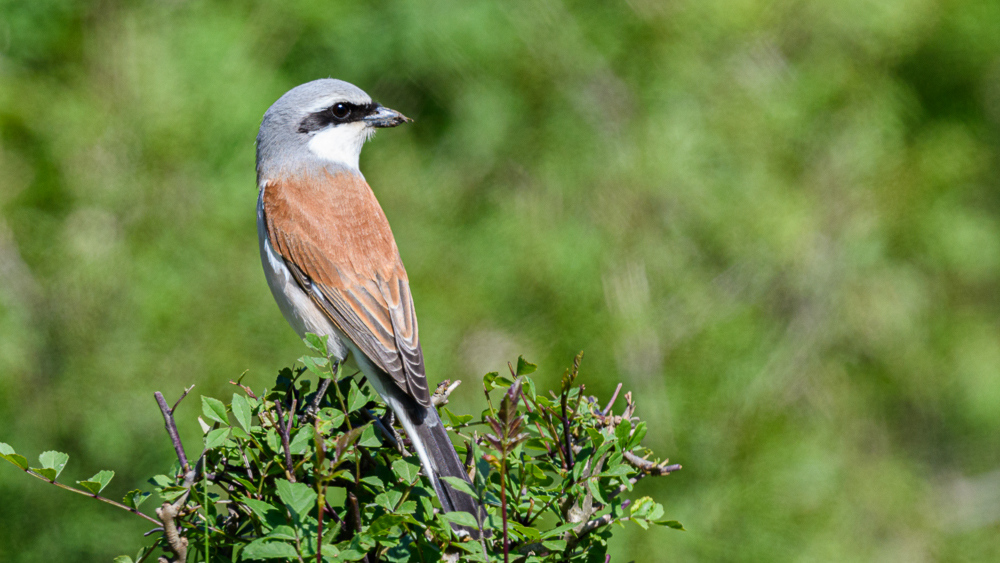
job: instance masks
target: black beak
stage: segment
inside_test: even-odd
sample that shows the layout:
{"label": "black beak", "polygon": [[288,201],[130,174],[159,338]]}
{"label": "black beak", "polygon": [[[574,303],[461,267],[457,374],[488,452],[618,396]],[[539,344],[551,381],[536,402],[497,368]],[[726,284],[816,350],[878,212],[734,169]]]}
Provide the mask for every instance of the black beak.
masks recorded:
{"label": "black beak", "polygon": [[397,111],[378,105],[375,111],[364,117],[363,121],[372,127],[383,128],[395,127],[406,122],[414,121]]}

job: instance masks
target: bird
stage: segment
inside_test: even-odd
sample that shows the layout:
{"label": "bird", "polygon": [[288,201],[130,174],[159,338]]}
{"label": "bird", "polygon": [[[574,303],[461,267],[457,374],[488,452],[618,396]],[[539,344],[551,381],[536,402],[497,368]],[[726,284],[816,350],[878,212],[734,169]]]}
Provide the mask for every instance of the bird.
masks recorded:
{"label": "bird", "polygon": [[457,477],[471,484],[470,478],[453,445],[430,398],[416,316],[408,278],[386,216],[359,167],[360,150],[379,128],[392,128],[413,120],[376,102],[359,87],[341,80],[329,78],[315,80],[292,88],[272,104],[263,117],[256,141],[256,167],[258,188],[257,221],[261,260],[269,288],[286,320],[302,339],[309,333],[327,338],[328,351],[334,361],[352,360],[395,415],[412,444],[445,512],[465,511],[475,517],[478,528],[453,524],[456,533],[480,539],[486,512],[474,497],[451,486],[441,477]]}

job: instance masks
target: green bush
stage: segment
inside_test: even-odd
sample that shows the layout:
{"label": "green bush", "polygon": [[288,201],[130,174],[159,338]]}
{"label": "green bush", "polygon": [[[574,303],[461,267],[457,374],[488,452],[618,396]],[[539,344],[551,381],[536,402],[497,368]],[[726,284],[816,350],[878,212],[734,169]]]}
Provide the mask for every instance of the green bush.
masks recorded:
{"label": "green bush", "polygon": [[[604,407],[577,382],[581,354],[563,376],[559,392],[539,393],[529,375],[536,367],[520,357],[508,377],[492,372],[482,379],[486,408],[479,416],[453,414],[444,404],[459,382],[442,382],[433,398],[448,429],[459,437],[458,452],[464,456],[475,486],[447,477],[452,485],[479,498],[487,508],[487,539],[476,541],[456,536],[450,524],[477,526],[472,514],[439,512],[434,492],[408,448],[408,439],[393,427],[392,415],[358,373],[344,375],[339,365],[330,362],[320,339],[309,338],[316,356],[301,357],[302,368],[281,370],[274,388],[257,394],[239,381],[230,402],[201,396],[202,454],[190,461],[176,431],[173,409],[156,393],[178,459],[168,472],[149,479],[163,501],[154,518],[137,510],[152,493],[131,490],[120,503],[99,496],[115,473],[105,470],[73,487],[56,481],[69,456],[53,451],[40,455],[41,467],[32,467],[7,444],[0,444],[1,456],[35,477],[133,512],[157,525],[156,541],[142,548],[134,560],[142,562],[161,549],[164,561],[361,561],[375,562],[432,561],[605,562],[612,524],[630,521],[646,529],[651,524],[683,529],[678,522],[664,519],[664,507],[647,496],[634,501],[622,497],[644,476],[669,474],[681,467],[647,459],[652,454],[640,445],[648,427],[635,416],[636,404],[627,392],[616,415],[618,391]],[[134,561],[122,555],[115,562]]]}

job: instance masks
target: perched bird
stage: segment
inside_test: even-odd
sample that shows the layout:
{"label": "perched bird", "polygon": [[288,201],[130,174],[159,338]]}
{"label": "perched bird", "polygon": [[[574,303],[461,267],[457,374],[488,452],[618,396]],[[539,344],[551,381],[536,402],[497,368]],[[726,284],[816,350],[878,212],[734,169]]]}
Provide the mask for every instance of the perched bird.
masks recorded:
{"label": "perched bird", "polygon": [[458,532],[479,538],[485,511],[473,497],[450,486],[441,476],[470,479],[430,399],[414,306],[406,273],[385,214],[359,168],[361,146],[380,128],[393,127],[412,120],[373,101],[368,94],[350,83],[333,79],[320,79],[295,87],[277,100],[265,113],[257,139],[258,227],[261,258],[267,281],[282,313],[301,338],[310,333],[328,337],[329,353],[339,362],[351,357],[402,424],[418,455],[445,512],[470,512],[480,523],[480,529],[456,526]]}

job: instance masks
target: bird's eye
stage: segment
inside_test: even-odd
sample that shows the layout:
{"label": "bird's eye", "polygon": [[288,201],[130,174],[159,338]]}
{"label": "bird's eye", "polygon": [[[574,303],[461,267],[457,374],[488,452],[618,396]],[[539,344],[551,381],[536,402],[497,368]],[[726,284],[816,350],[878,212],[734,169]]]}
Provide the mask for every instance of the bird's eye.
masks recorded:
{"label": "bird's eye", "polygon": [[343,119],[347,117],[350,113],[350,108],[348,104],[342,103],[338,103],[331,108],[333,116],[338,119]]}

